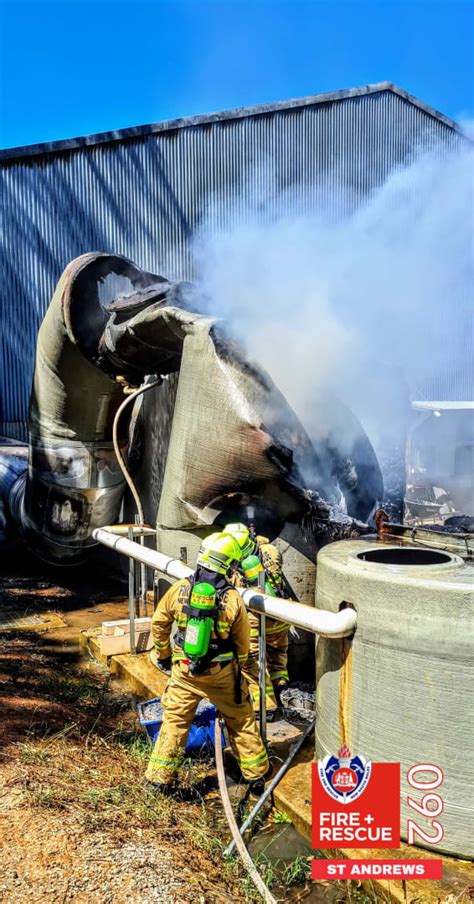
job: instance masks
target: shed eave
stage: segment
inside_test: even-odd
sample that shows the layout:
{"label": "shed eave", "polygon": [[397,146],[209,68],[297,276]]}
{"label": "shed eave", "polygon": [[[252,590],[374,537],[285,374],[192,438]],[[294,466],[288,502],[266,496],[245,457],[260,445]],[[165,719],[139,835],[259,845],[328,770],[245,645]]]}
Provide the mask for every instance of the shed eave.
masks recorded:
{"label": "shed eave", "polygon": [[84,136],[55,141],[3,149],[0,150],[0,160],[13,161],[25,158],[66,152],[74,149],[138,138],[157,133],[262,115],[276,112],[341,101],[346,99],[384,92],[392,92],[448,127],[463,134],[460,126],[452,120],[398,86],[388,81],[298,98],[223,111],[180,118]]}

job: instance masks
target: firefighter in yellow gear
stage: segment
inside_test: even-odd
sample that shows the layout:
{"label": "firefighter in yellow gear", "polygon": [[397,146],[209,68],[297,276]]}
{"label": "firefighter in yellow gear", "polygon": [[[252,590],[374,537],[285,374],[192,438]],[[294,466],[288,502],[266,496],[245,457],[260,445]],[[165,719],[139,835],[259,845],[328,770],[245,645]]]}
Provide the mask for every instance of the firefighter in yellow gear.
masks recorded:
{"label": "firefighter in yellow gear", "polygon": [[[283,580],[281,551],[269,542],[268,538],[258,535],[254,536],[243,522],[225,525],[224,531],[236,539],[242,551],[242,558],[234,572],[234,586],[259,586],[259,575],[264,571],[265,593],[274,596],[283,596],[282,582]],[[266,617],[266,654],[267,660],[266,683],[266,709],[270,718],[275,714],[280,704],[280,694],[289,684],[288,665],[288,646],[289,624]],[[249,611],[250,631],[250,653],[242,669],[249,685],[255,711],[259,711],[260,699],[259,676],[259,620],[257,615]],[[248,568],[243,567],[248,562]]]}
{"label": "firefighter in yellow gear", "polygon": [[[231,537],[216,533],[204,540],[197,558],[197,567],[193,579],[177,581],[162,597],[152,618],[152,634],[155,650],[154,664],[166,671],[171,668],[170,678],[162,699],[164,710],[163,722],[145,774],[148,781],[163,788],[171,786],[184,757],[187,737],[197,706],[202,699],[209,698],[225,721],[231,746],[244,778],[255,793],[262,793],[264,786],[264,778],[269,768],[268,756],[258,729],[247,684],[241,673],[241,666],[248,656],[250,644],[250,627],[247,613],[240,596],[231,585],[228,578],[229,569],[241,556],[240,547]],[[171,630],[174,622],[178,627],[171,647]],[[202,653],[207,641],[206,630],[209,635],[207,652]]]}

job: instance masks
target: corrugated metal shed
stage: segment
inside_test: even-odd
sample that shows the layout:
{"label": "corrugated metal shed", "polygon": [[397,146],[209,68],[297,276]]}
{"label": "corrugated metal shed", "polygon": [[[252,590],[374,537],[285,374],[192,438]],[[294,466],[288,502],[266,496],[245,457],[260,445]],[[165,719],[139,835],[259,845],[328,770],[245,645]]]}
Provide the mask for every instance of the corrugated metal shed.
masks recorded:
{"label": "corrugated metal shed", "polygon": [[[77,255],[94,249],[124,254],[146,269],[179,278],[192,278],[191,237],[204,216],[210,216],[212,226],[219,227],[226,208],[237,213],[264,196],[295,197],[303,209],[310,210],[322,197],[348,207],[384,180],[392,168],[407,158],[415,146],[427,146],[441,139],[449,149],[464,140],[455,123],[389,82],[361,88],[62,141],[0,151],[3,202],[2,295],[2,347],[0,432],[19,437],[24,436],[37,330],[64,265]],[[440,397],[439,387],[433,387],[434,397]]]}

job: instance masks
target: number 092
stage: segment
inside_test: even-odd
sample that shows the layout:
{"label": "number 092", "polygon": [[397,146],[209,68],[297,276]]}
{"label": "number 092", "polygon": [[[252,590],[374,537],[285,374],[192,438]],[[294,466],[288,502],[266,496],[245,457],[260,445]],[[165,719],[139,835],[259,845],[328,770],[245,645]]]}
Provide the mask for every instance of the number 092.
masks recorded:
{"label": "number 092", "polygon": [[[418,764],[411,767],[407,774],[408,785],[415,790],[428,792],[423,795],[420,801],[414,800],[411,796],[407,797],[408,805],[418,813],[430,820],[430,828],[434,830],[434,834],[429,834],[417,825],[415,821],[409,818],[407,822],[407,840],[409,844],[416,844],[416,834],[426,844],[432,845],[440,842],[444,836],[444,827],[434,817],[439,816],[444,808],[444,801],[440,795],[433,792],[442,785],[444,777],[443,771],[437,766],[433,764]],[[416,777],[421,773],[428,773],[434,776],[432,780],[420,779]]]}

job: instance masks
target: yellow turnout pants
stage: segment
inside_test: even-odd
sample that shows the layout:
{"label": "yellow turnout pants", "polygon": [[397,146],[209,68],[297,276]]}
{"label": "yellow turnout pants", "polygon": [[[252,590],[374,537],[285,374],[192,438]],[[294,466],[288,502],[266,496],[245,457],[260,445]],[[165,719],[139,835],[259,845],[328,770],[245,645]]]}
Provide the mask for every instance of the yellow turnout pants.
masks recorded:
{"label": "yellow turnout pants", "polygon": [[190,675],[188,666],[179,661],[173,664],[171,676],[162,699],[164,710],[163,723],[148,764],[146,779],[156,783],[168,783],[172,781],[184,758],[187,737],[197,706],[202,699],[207,698],[215,705],[218,712],[224,719],[228,731],[231,747],[244,777],[250,781],[266,774],[269,764],[268,757],[259,733],[246,681],[242,679],[242,703],[235,703],[235,689],[237,666],[234,661],[222,667],[218,664],[211,666],[208,672],[200,676]]}
{"label": "yellow turnout pants", "polygon": [[[269,712],[276,709],[277,703],[275,692],[275,687],[288,683],[289,678],[287,668],[288,652],[288,629],[286,625],[279,629],[279,623],[272,621],[271,626],[267,626],[266,649],[267,668],[266,673],[266,707]],[[250,650],[248,658],[242,667],[242,671],[248,683],[255,711],[259,711],[260,694],[259,687],[259,665],[258,628],[252,626],[251,631]],[[272,631],[272,626],[278,626],[276,631]]]}

